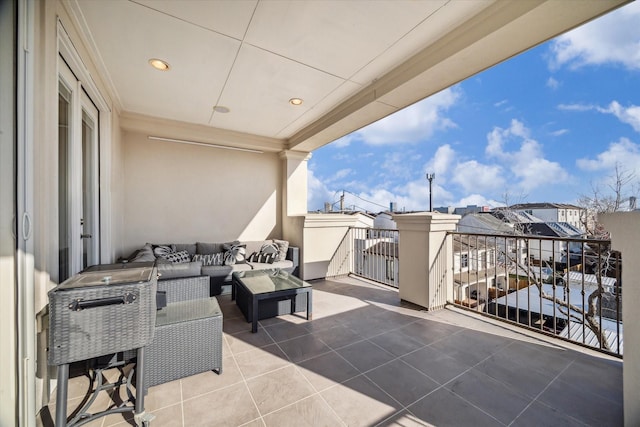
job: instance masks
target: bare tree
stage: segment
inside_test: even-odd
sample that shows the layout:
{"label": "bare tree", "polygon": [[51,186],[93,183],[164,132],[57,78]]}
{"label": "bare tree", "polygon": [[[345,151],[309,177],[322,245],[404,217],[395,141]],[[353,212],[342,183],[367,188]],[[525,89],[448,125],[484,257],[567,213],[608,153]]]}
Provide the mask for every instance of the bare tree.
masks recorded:
{"label": "bare tree", "polygon": [[635,172],[625,169],[618,163],[615,164],[614,175],[610,177],[612,181],[605,185],[606,191],[602,191],[602,186],[597,184],[591,183],[591,192],[588,194],[580,194],[577,204],[585,209],[580,219],[589,235],[598,238],[608,238],[608,234],[604,228],[597,220],[598,215],[605,213],[610,213],[625,210],[631,198],[637,196],[640,185],[637,180]]}

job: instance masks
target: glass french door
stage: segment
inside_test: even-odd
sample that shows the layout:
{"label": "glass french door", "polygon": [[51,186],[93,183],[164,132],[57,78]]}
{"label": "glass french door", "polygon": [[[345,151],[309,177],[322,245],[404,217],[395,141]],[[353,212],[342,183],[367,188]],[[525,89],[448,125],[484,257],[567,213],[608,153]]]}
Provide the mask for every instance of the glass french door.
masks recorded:
{"label": "glass french door", "polygon": [[82,84],[76,78],[64,61],[60,58],[59,65],[58,148],[58,213],[59,235],[59,283],[90,265],[99,264],[99,218],[98,127],[98,112],[94,104],[82,88]]}

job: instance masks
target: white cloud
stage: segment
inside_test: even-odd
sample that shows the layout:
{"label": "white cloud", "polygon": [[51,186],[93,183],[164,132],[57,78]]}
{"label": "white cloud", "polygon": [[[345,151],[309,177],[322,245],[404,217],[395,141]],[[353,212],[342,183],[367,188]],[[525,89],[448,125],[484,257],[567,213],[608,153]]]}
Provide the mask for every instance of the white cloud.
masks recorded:
{"label": "white cloud", "polygon": [[560,110],[567,111],[589,111],[597,108],[593,105],[585,104],[559,104],[557,108]]}
{"label": "white cloud", "polygon": [[640,2],[634,2],[609,14],[584,25],[556,38],[551,44],[550,51],[551,55],[549,63],[551,68],[567,67],[574,69],[590,65],[617,64],[631,70],[640,70]]}
{"label": "white cloud", "polygon": [[433,157],[425,166],[425,173],[435,173],[436,177],[442,182],[446,182],[447,176],[456,157],[458,156],[448,143],[439,147],[436,151]]}
{"label": "white cloud", "polygon": [[576,111],[580,112],[587,111],[596,111],[600,113],[613,115],[623,123],[630,125],[636,132],[640,132],[640,106],[632,105],[624,108],[621,104],[614,100],[606,107],[588,104],[561,104],[556,108],[566,111]]}
{"label": "white cloud", "polygon": [[556,137],[561,136],[569,132],[569,130],[567,129],[561,129],[554,131],[550,132],[551,135]]}
{"label": "white cloud", "polygon": [[598,109],[598,111],[615,115],[621,122],[631,125],[635,131],[640,132],[640,106],[632,105],[626,108],[621,106],[617,101],[613,101],[607,108]]}
{"label": "white cloud", "polygon": [[396,178],[407,179],[413,176],[413,170],[408,166],[411,160],[406,157],[414,157],[411,155],[404,152],[393,152],[384,154],[384,160],[380,166],[385,176],[388,175]]}
{"label": "white cloud", "polygon": [[342,179],[352,174],[353,170],[349,168],[344,168],[346,169],[341,169],[336,172],[335,173],[332,177],[326,179],[325,181],[326,183],[330,183],[341,180]]}
{"label": "white cloud", "polygon": [[[378,121],[341,139],[347,138],[349,142],[356,140],[362,140],[365,144],[378,145],[419,142],[428,139],[438,130],[442,130],[456,126],[451,120],[444,116],[445,112],[457,102],[461,96],[460,90],[456,88],[449,88],[442,91]],[[342,141],[341,146],[348,145],[348,142]]]}
{"label": "white cloud", "polygon": [[322,209],[325,202],[333,202],[333,197],[336,191],[330,191],[323,181],[317,178],[312,170],[308,170],[307,183],[307,205],[309,209],[314,210]]}
{"label": "white cloud", "polygon": [[484,196],[479,194],[473,194],[464,197],[455,203],[452,204],[452,206],[461,207],[465,207],[470,205],[483,206],[495,207],[504,205],[503,203],[496,201],[492,199],[488,199]]}
{"label": "white cloud", "polygon": [[508,103],[508,100],[506,99],[499,101],[495,103],[494,104],[495,107],[500,107]]}
{"label": "white cloud", "polygon": [[[559,163],[550,161],[545,158],[540,144],[529,137],[529,131],[522,122],[514,119],[510,122],[510,127],[506,129],[495,127],[487,136],[487,146],[485,150],[488,157],[498,159],[504,167],[509,169],[517,180],[517,184],[521,190],[527,192],[535,188],[561,181],[567,180],[569,176]],[[520,145],[515,149],[510,149],[509,145]]]}
{"label": "white cloud", "polygon": [[499,165],[487,165],[479,163],[474,160],[456,164],[452,180],[457,183],[468,193],[475,191],[490,191],[503,188],[505,184],[503,168]]}
{"label": "white cloud", "polygon": [[553,77],[549,77],[546,83],[546,86],[554,90],[558,89],[560,85],[560,82],[554,78]]}
{"label": "white cloud", "polygon": [[619,141],[611,143],[606,151],[600,153],[593,159],[583,158],[576,161],[577,166],[581,169],[587,171],[607,171],[615,169],[616,165],[620,165],[624,170],[631,171],[640,171],[640,144],[636,144],[626,138],[620,138]]}

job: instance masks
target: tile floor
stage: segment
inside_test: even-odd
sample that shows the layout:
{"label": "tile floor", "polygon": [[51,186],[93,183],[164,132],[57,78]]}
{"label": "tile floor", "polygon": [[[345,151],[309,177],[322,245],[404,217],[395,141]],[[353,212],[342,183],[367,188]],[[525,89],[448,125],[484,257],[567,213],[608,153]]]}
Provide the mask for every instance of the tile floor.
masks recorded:
{"label": "tile floor", "polygon": [[[313,321],[296,316],[286,316],[262,321],[257,334],[249,333],[250,327],[228,295],[217,297],[224,312],[224,354],[222,375],[208,372],[150,388],[145,408],[156,416],[151,427],[242,426],[442,426],[622,426],[622,361],[543,337],[456,309],[427,312],[400,302],[397,291],[350,278],[314,282]],[[88,382],[84,376],[70,380],[69,405],[71,411],[86,394]],[[91,426],[134,425],[121,415],[109,415],[86,425]],[[52,426],[53,403],[49,413],[43,410],[40,425]],[[112,403],[109,396],[102,396],[94,406],[105,408]]]}

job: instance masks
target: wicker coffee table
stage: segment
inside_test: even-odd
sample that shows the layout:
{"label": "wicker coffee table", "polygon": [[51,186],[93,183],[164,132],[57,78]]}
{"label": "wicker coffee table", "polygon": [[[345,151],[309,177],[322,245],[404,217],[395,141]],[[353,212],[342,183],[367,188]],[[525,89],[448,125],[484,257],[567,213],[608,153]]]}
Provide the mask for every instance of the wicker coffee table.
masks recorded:
{"label": "wicker coffee table", "polygon": [[[276,269],[272,270],[264,270],[233,272],[232,295],[232,300],[235,299],[237,305],[243,313],[248,322],[252,322],[252,333],[257,332],[258,320],[286,313],[294,313],[301,310],[300,304],[306,301],[306,320],[312,319],[312,285],[282,270]],[[283,313],[282,306],[287,308]]]}

